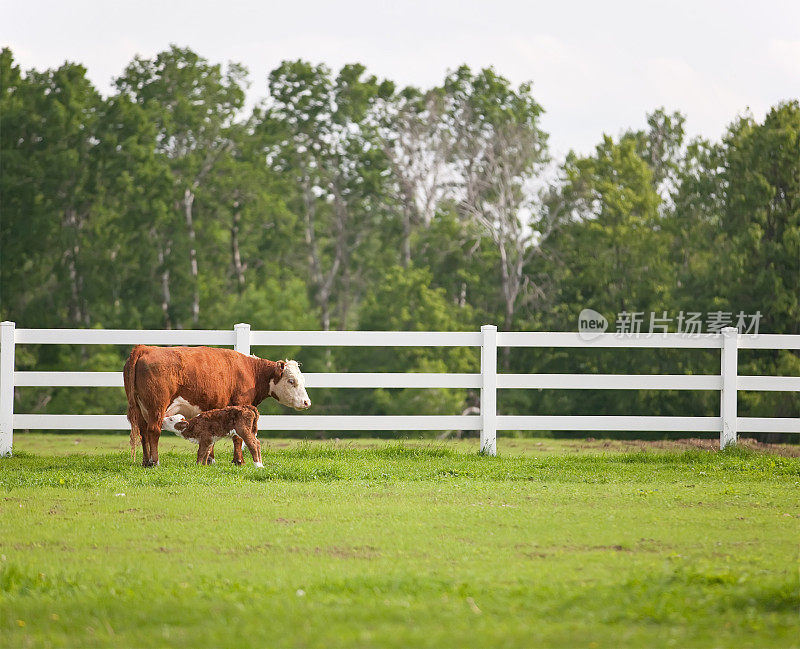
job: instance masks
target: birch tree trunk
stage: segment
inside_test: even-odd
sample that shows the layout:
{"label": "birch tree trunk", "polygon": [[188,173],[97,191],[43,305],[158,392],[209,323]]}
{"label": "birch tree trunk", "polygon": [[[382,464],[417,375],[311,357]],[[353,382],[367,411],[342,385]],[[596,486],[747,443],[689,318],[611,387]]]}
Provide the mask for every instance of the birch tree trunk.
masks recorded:
{"label": "birch tree trunk", "polygon": [[89,315],[83,299],[83,279],[78,268],[78,257],[80,252],[79,235],[79,219],[77,211],[70,207],[65,210],[63,218],[63,226],[67,241],[64,252],[64,256],[70,283],[70,317],[76,325],[89,325]]}
{"label": "birch tree trunk", "polygon": [[239,233],[241,217],[240,204],[236,200],[233,205],[234,209],[232,218],[231,233],[232,262],[237,284],[237,288],[239,295],[243,292],[245,285],[245,265],[242,263],[239,244]]}
{"label": "birch tree trunk", "polygon": [[169,238],[163,247],[159,246],[158,251],[158,261],[161,268],[161,290],[162,296],[161,307],[164,319],[164,325],[166,329],[172,329],[172,323],[170,315],[171,302],[170,279],[170,273],[169,269],[166,265],[167,258],[169,257],[171,250],[171,241]]}
{"label": "birch tree trunk", "polygon": [[406,270],[410,266],[411,260],[411,217],[409,208],[405,205],[403,207],[403,231],[402,254],[402,260],[403,266]]}
{"label": "birch tree trunk", "polygon": [[195,327],[199,324],[200,302],[199,289],[198,266],[196,248],[196,235],[194,227],[192,209],[195,196],[191,189],[187,188],[184,193],[184,198],[182,203],[186,222],[189,244],[190,267],[193,283],[192,316],[192,323]]}

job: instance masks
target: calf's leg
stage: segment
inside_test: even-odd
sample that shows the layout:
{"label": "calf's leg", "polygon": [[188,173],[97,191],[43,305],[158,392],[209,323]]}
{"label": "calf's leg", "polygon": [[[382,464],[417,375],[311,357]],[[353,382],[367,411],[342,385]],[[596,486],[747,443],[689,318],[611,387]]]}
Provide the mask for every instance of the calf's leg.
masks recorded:
{"label": "calf's leg", "polygon": [[234,436],[233,439],[233,463],[238,466],[240,466],[244,464],[242,448],[243,448],[242,439],[240,436]]}
{"label": "calf's leg", "polygon": [[[261,458],[260,442],[255,436],[250,428],[242,428],[241,430],[237,430],[237,434],[239,434],[251,453],[255,466],[263,468],[263,464]],[[240,442],[240,448],[241,446],[241,440]]]}
{"label": "calf's leg", "polygon": [[206,465],[211,463],[211,454],[213,451],[213,440],[209,437],[204,436],[199,441],[198,445],[197,464]]}
{"label": "calf's leg", "polygon": [[261,447],[260,442],[257,438],[257,430],[258,414],[246,416],[237,429],[237,434],[241,435],[239,444],[241,448],[241,439],[245,442],[252,455],[255,466],[263,468],[261,453]]}

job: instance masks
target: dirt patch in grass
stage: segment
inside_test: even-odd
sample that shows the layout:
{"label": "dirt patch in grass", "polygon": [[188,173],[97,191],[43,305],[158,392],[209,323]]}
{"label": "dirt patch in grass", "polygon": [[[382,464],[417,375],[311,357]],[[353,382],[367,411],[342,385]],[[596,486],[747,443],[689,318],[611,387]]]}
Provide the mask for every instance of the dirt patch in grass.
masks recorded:
{"label": "dirt patch in grass", "polygon": [[[715,451],[719,450],[719,440],[710,438],[689,438],[673,440],[619,440],[597,439],[591,437],[568,446],[576,450],[603,449],[611,451],[633,452],[640,451],[663,450],[677,452],[685,450],[702,450]],[[740,447],[760,452],[790,457],[800,457],[800,445],[762,443],[752,438],[740,438],[737,443]]]}
{"label": "dirt patch in grass", "polygon": [[651,538],[642,538],[637,541],[627,545],[615,544],[598,545],[592,544],[570,544],[547,546],[526,543],[522,544],[517,544],[513,547],[523,556],[530,558],[544,558],[558,555],[591,552],[632,553],[664,553],[672,550],[673,546],[668,543]]}
{"label": "dirt patch in grass", "polygon": [[318,546],[311,549],[300,547],[293,547],[289,548],[289,552],[319,555],[342,559],[373,559],[380,555],[378,548],[368,545],[362,546],[336,546],[322,547]]}
{"label": "dirt patch in grass", "polygon": [[372,546],[333,546],[324,548],[314,547],[314,554],[322,554],[336,558],[351,559],[371,559],[379,556],[378,549]]}

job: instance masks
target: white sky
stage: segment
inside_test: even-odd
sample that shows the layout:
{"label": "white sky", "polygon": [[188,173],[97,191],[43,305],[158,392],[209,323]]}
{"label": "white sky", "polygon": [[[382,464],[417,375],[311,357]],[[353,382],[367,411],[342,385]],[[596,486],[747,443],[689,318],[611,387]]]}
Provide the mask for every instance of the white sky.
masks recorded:
{"label": "white sky", "polygon": [[24,69],[55,67],[67,60],[83,63],[96,87],[107,94],[111,81],[135,54],[151,57],[172,43],[190,47],[213,62],[239,61],[251,72],[250,103],[265,94],[266,74],[284,59],[302,58],[337,68],[347,62],[363,62],[370,72],[402,84],[428,86],[440,83],[446,72],[464,62],[476,68],[491,65],[515,83],[532,79],[536,98],[547,110],[542,127],[551,134],[552,153],[561,157],[570,147],[586,154],[606,132],[615,136],[627,127],[643,128],[646,113],[660,106],[686,113],[689,132],[717,139],[734,116],[749,108],[758,119],[777,101],[800,97],[800,4],[799,0],[630,2],[604,0],[532,2],[500,0],[480,2],[454,1],[307,0],[303,2],[146,0],[0,0],[0,45],[9,46]]}

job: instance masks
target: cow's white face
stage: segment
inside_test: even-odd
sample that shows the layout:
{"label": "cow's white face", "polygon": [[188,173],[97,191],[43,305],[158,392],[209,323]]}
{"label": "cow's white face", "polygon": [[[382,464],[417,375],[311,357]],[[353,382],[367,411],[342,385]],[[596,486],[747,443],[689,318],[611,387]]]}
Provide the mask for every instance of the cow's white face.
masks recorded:
{"label": "cow's white face", "polygon": [[297,361],[291,360],[287,360],[278,362],[283,364],[283,370],[281,378],[277,382],[270,380],[270,394],[279,401],[282,405],[294,408],[299,410],[309,408],[311,404],[310,399],[306,391],[304,378],[301,372]]}

